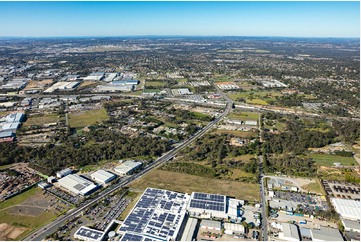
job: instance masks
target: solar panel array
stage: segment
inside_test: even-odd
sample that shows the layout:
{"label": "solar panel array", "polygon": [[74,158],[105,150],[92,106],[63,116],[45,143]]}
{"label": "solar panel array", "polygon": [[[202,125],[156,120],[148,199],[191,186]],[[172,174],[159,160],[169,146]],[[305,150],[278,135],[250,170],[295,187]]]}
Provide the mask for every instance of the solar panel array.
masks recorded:
{"label": "solar panel array", "polygon": [[191,208],[195,208],[207,210],[220,211],[225,211],[226,206],[225,201],[225,196],[221,195],[210,194],[204,193],[198,193],[196,192],[192,194],[192,198],[191,198],[189,207]]}
{"label": "solar panel array", "polygon": [[185,209],[183,209],[187,200],[185,194],[158,189],[148,188],[144,193],[129,215],[123,223],[119,230],[119,232],[124,234],[120,241],[129,241],[166,240],[175,239],[184,217],[185,213]]}

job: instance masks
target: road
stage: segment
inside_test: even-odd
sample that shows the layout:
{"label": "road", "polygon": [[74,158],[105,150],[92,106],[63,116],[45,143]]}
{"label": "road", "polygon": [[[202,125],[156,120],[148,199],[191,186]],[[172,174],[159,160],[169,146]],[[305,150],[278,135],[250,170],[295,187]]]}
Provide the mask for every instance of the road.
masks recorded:
{"label": "road", "polygon": [[226,116],[231,111],[233,102],[230,99],[227,103],[225,111],[218,117],[214,120],[208,124],[202,129],[188,139],[180,143],[178,146],[164,154],[155,161],[146,167],[140,172],[129,177],[123,180],[109,188],[99,193],[96,198],[92,198],[87,200],[77,208],[70,210],[65,214],[59,217],[55,220],[43,227],[37,230],[25,238],[23,239],[26,241],[39,241],[44,239],[58,230],[66,221],[76,217],[84,210],[95,204],[100,200],[111,194],[121,188],[126,186],[130,183],[140,178],[152,170],[159,166],[165,162],[170,160],[182,150],[190,144],[197,139],[201,137],[206,133],[216,124]]}
{"label": "road", "polygon": [[267,213],[267,209],[266,192],[264,188],[265,188],[263,172],[262,166],[263,164],[263,158],[262,156],[258,156],[259,161],[260,179],[260,190],[261,200],[262,226],[261,230],[262,238],[263,241],[268,241],[268,230]]}

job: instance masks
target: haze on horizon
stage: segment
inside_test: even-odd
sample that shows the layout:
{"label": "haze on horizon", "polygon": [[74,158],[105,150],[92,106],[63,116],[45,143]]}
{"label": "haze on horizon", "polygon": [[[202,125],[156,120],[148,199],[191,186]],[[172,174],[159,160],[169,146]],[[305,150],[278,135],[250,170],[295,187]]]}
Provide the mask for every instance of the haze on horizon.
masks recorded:
{"label": "haze on horizon", "polygon": [[0,16],[0,36],[26,37],[87,36],[138,36],[147,35],[176,36],[271,36],[298,37],[346,37],[360,38],[360,2],[354,2],[0,2],[0,8],[3,12]]}

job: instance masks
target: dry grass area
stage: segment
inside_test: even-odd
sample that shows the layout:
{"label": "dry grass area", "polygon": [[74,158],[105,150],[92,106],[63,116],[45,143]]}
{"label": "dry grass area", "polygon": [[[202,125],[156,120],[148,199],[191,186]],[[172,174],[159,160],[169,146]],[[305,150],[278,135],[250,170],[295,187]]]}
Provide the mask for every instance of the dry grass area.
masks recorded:
{"label": "dry grass area", "polygon": [[1,223],[0,226],[0,239],[1,241],[14,240],[18,237],[24,232],[29,229],[22,227],[18,227],[10,225],[6,223]]}
{"label": "dry grass area", "polygon": [[85,111],[78,112],[76,113],[72,113],[69,115],[69,119],[70,127],[76,128],[83,127],[91,125],[98,123],[101,123],[109,118],[107,113],[105,109],[101,107],[101,109]]}
{"label": "dry grass area", "polygon": [[217,130],[210,132],[213,134],[231,134],[237,137],[244,138],[256,138],[258,133],[254,132],[247,131],[235,130],[217,129]]}
{"label": "dry grass area", "polygon": [[171,190],[185,193],[200,192],[219,194],[225,195],[251,201],[259,201],[259,185],[257,184],[246,183],[234,181],[229,181],[217,179],[200,177],[198,176],[174,172],[160,170],[156,170],[144,176],[140,179],[133,182],[130,186],[132,188],[144,190],[148,187]]}
{"label": "dry grass area", "polygon": [[319,180],[314,181],[316,182],[312,182],[306,185],[303,185],[301,188],[306,191],[308,192],[317,194],[322,195],[326,195],[326,194],[322,186],[319,181]]}

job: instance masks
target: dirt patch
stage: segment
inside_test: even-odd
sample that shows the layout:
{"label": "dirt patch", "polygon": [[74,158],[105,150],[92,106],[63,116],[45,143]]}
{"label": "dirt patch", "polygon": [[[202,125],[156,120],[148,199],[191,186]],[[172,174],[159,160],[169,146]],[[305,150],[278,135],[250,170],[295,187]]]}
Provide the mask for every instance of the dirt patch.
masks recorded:
{"label": "dirt patch", "polygon": [[43,213],[45,209],[43,208],[31,206],[21,205],[17,206],[15,206],[8,209],[7,213],[15,215],[26,216],[30,216],[34,217],[38,216],[42,213]]}
{"label": "dirt patch", "polygon": [[24,232],[29,229],[23,227],[19,227],[11,226],[6,223],[1,223],[0,226],[0,240],[7,240],[11,239],[14,240],[18,237]]}

